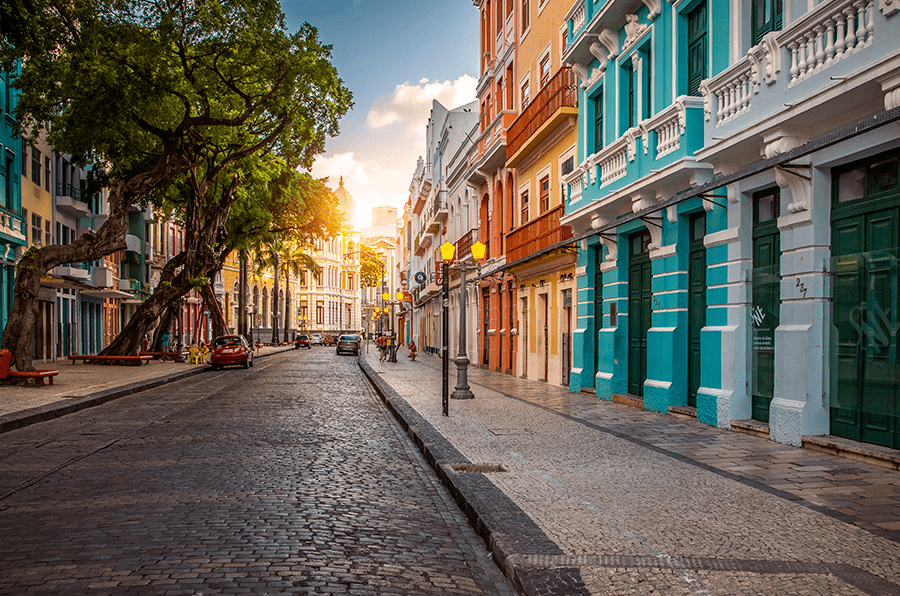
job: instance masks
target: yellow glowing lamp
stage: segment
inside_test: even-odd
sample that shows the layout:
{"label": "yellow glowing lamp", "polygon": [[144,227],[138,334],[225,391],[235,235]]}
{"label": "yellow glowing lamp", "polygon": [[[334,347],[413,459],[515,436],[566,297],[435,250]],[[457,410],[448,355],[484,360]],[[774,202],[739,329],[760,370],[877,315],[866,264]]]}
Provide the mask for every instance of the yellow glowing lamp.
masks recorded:
{"label": "yellow glowing lamp", "polygon": [[390,296],[389,292],[385,291],[382,295],[383,300],[386,302],[390,301]]}
{"label": "yellow glowing lamp", "polygon": [[485,258],[486,249],[486,245],[480,241],[478,241],[471,246],[471,252],[473,257],[476,261],[480,261]]}
{"label": "yellow glowing lamp", "polygon": [[441,257],[444,262],[450,262],[453,260],[455,251],[455,245],[448,241],[440,246]]}
{"label": "yellow glowing lamp", "polygon": [[397,300],[399,301],[403,301],[404,297],[404,293],[402,291],[398,291],[396,295]]}

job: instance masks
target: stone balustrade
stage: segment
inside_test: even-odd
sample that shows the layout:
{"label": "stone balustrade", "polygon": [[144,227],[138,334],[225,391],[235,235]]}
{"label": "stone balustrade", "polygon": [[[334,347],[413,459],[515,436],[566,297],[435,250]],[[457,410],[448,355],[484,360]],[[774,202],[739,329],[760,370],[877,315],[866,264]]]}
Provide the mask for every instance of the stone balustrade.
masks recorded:
{"label": "stone balustrade", "polygon": [[839,0],[834,2],[824,2],[775,37],[780,49],[786,47],[790,55],[790,86],[871,44],[874,37],[874,22],[875,4],[873,0]]}

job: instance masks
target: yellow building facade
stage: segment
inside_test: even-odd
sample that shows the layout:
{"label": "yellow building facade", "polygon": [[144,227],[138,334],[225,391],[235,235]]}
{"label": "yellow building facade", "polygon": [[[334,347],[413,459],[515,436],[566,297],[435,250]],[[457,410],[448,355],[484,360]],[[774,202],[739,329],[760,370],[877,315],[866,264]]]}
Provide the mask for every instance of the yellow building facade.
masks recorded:
{"label": "yellow building facade", "polygon": [[508,133],[507,166],[516,168],[517,182],[512,206],[515,227],[507,234],[507,271],[516,275],[517,289],[517,371],[520,376],[566,387],[572,360],[572,336],[576,320],[575,253],[570,249],[550,249],[552,245],[572,236],[569,229],[560,225],[559,221],[564,212],[565,195],[562,178],[575,168],[578,132],[577,81],[570,68],[561,62],[565,17],[572,3],[559,0],[546,0],[527,3],[529,29],[519,38],[517,84],[522,106],[522,111]]}

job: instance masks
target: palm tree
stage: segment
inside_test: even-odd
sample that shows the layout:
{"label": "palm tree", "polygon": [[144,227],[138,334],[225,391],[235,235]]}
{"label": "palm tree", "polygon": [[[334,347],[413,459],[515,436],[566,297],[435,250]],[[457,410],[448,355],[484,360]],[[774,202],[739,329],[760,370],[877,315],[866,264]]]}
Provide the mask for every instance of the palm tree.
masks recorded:
{"label": "palm tree", "polygon": [[[265,270],[272,270],[274,274],[274,289],[272,293],[272,309],[273,317],[278,311],[279,277],[282,272],[285,276],[285,286],[289,288],[290,275],[299,275],[300,271],[309,270],[318,278],[321,272],[320,266],[296,244],[279,236],[268,242],[259,244],[255,249],[256,257],[255,261],[257,273],[261,275]],[[288,302],[286,301],[284,326],[286,339],[288,332],[288,324],[290,316]],[[273,343],[278,343],[278,330],[277,325],[273,324]]]}
{"label": "palm tree", "polygon": [[[294,244],[288,243],[283,246],[280,256],[280,262],[285,282],[285,286],[289,291],[291,278],[299,276],[304,271],[310,271],[318,278],[321,273],[321,268],[310,255],[309,255],[300,247]],[[285,303],[284,332],[284,337],[287,338],[289,329],[289,321],[291,320],[290,303],[286,298]]]}

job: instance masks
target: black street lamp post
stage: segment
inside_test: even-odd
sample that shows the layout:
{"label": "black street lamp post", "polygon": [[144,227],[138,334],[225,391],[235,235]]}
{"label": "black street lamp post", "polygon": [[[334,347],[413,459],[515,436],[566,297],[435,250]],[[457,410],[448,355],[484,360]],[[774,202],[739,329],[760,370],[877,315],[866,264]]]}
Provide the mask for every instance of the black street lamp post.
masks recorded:
{"label": "black street lamp post", "polygon": [[[461,276],[460,285],[460,324],[458,353],[455,362],[457,369],[457,384],[450,397],[454,399],[473,399],[474,395],[469,387],[467,377],[467,370],[470,363],[466,353],[467,333],[466,319],[467,299],[467,283],[466,274],[470,271],[480,271],[480,264],[471,265],[459,262],[451,267],[460,271]],[[443,373],[444,395],[447,394],[449,382],[447,339],[449,332],[449,273],[456,247],[448,241],[440,247],[443,262],[444,272],[443,286],[444,290],[443,307],[444,323],[444,358]],[[472,245],[471,250],[472,256],[477,264],[484,258],[486,246],[479,241]],[[444,404],[444,415],[447,415],[446,399]]]}

